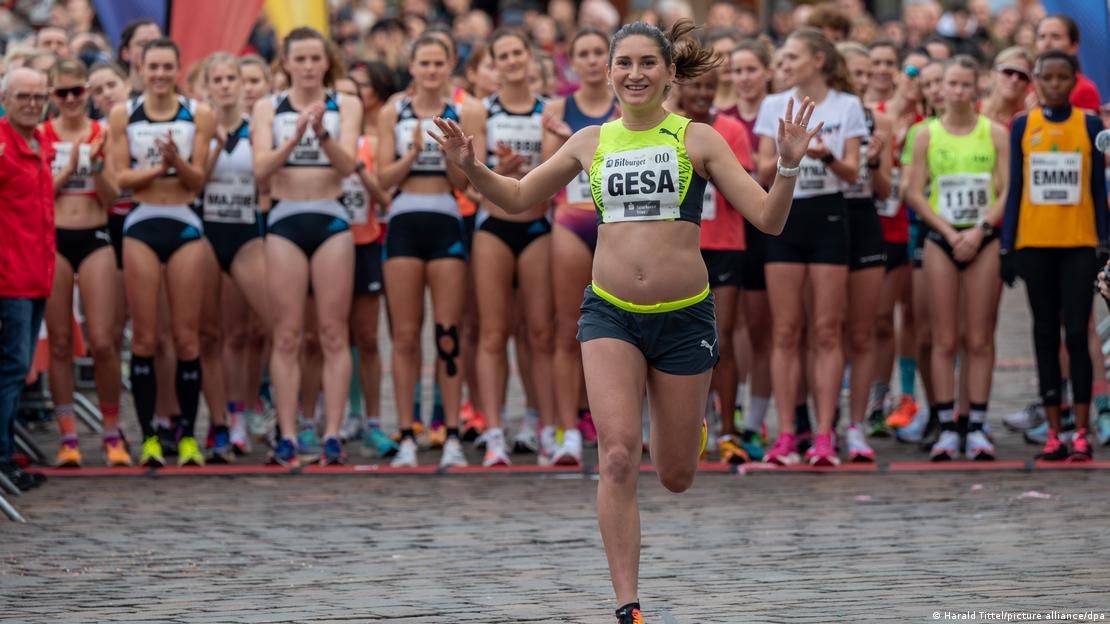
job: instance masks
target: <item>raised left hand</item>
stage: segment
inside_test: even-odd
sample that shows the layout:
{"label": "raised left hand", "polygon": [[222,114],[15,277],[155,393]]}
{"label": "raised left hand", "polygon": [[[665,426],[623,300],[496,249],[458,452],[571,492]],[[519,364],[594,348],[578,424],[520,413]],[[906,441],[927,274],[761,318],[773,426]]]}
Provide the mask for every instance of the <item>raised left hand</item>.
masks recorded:
{"label": "raised left hand", "polygon": [[457,122],[453,120],[437,117],[433,120],[440,132],[428,131],[428,135],[437,142],[444,154],[447,161],[461,168],[476,164],[476,153],[473,143],[473,136],[466,136]]}
{"label": "raised left hand", "polygon": [[823,122],[819,123],[816,128],[809,130],[808,125],[812,116],[815,105],[807,96],[802,102],[796,114],[794,110],[794,102],[793,97],[788,101],[785,116],[779,119],[777,142],[780,158],[784,167],[796,167],[806,152],[812,139],[818,135],[823,127]]}

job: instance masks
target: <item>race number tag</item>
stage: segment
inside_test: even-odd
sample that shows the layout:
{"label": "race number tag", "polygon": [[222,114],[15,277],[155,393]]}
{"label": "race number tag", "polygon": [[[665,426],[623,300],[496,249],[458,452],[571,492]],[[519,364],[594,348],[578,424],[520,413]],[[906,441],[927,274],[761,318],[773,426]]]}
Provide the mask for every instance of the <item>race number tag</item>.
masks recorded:
{"label": "race number tag", "polygon": [[902,171],[900,167],[896,167],[891,169],[891,192],[889,197],[882,201],[876,203],[879,214],[882,217],[892,218],[898,216],[901,206],[901,202],[899,198],[899,191],[901,180]]}
{"label": "race number tag", "polygon": [[603,222],[662,220],[676,220],[680,217],[679,174],[676,148],[667,146],[655,146],[636,150],[624,151],[608,155],[601,168],[602,182]]}
{"label": "race number tag", "polygon": [[251,174],[222,172],[214,172],[204,190],[204,221],[235,224],[253,224],[255,220],[255,205],[256,199],[254,178]]}
{"label": "race number tag", "polygon": [[707,182],[705,188],[702,207],[701,220],[706,221],[715,219],[716,215],[717,201],[716,203],[717,192],[712,183]]}
{"label": "race number tag", "polygon": [[795,197],[810,197],[830,194],[838,188],[836,179],[832,173],[821,160],[804,156],[800,163],[800,172],[797,179],[795,190]]}
{"label": "race number tag", "polygon": [[867,165],[867,146],[861,143],[860,148],[859,174],[856,182],[845,185],[844,196],[850,198],[867,198],[872,196],[871,170]]}
{"label": "race number tag", "polygon": [[590,186],[588,172],[580,170],[579,174],[566,186],[568,204],[577,204],[586,203],[593,204],[593,198]]}
{"label": "race number tag", "polygon": [[[95,183],[92,176],[90,145],[82,143],[79,147],[78,163],[76,168],[66,181],[61,190],[62,193],[90,193],[95,192]],[[52,174],[57,175],[68,166],[72,153],[72,143],[64,142],[58,142],[53,144],[55,151],[55,158],[52,164]]]}
{"label": "race number tag", "polygon": [[[155,168],[161,166],[162,160],[161,153],[155,142],[165,140],[167,133],[169,133],[182,160],[190,160],[192,151],[192,144],[195,134],[195,126],[189,122],[160,122],[152,124],[134,124],[128,128],[129,140],[140,150],[136,160],[139,168]],[[175,175],[176,171],[171,167],[166,174]]]}
{"label": "race number tag", "polygon": [[1029,156],[1029,177],[1030,201],[1036,205],[1075,205],[1079,203],[1081,194],[1080,182],[1082,171],[1082,154],[1076,153],[1032,152]]}
{"label": "race number tag", "polygon": [[438,144],[428,134],[429,129],[438,132],[433,119],[429,118],[421,120],[411,118],[401,121],[398,125],[397,139],[398,145],[398,153],[403,155],[409,152],[413,146],[413,134],[416,124],[420,124],[423,142],[420,150],[410,172],[427,172],[442,173],[445,169],[444,155]]}
{"label": "race number tag", "polygon": [[938,190],[937,205],[941,216],[950,224],[957,227],[975,225],[980,221],[990,205],[991,191],[991,173],[980,173],[978,174],[955,174],[938,177]]}
{"label": "race number tag", "polygon": [[[522,156],[526,159],[520,171],[526,173],[540,164],[541,156],[541,142],[543,133],[542,120],[537,114],[529,116],[498,116],[489,125],[490,143],[495,146],[500,145],[508,146],[514,153]],[[491,160],[496,167],[498,160],[496,155],[491,153]]]}
{"label": "race number tag", "polygon": [[342,197],[340,201],[346,209],[351,224],[360,225],[367,224],[369,219],[369,195],[358,174],[352,174],[342,180]]}

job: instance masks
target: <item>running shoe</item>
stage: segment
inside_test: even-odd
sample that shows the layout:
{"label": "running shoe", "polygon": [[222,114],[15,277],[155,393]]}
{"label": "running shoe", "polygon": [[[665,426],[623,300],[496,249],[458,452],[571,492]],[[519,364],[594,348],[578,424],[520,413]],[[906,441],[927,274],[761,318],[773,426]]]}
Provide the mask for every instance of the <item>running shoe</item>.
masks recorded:
{"label": "running shoe", "polygon": [[440,462],[439,464],[441,468],[453,466],[460,467],[464,467],[468,465],[467,459],[464,454],[459,440],[453,437],[447,439],[443,447]]}
{"label": "running shoe", "polygon": [[314,424],[303,424],[300,429],[297,436],[297,447],[299,452],[310,455],[318,455],[321,451],[319,440],[315,428]]}
{"label": "running shoe", "polygon": [[482,467],[506,466],[510,466],[511,464],[507,453],[504,444],[488,444],[482,462]]}
{"label": "running shoe", "polygon": [[764,461],[768,463],[784,466],[793,465],[799,463],[799,456],[796,450],[796,438],[795,434],[789,433],[780,433],[776,439],[774,444],[764,457]]}
{"label": "running shoe", "polygon": [[749,430],[743,430],[738,436],[737,441],[741,449],[750,457],[752,461],[762,461],[764,457],[765,449],[763,436],[757,432]]}
{"label": "running shoe", "polygon": [[597,442],[597,432],[592,417],[592,413],[588,410],[579,410],[579,421],[578,428],[582,435],[583,441],[586,446],[596,446]]}
{"label": "running shoe", "polygon": [[522,423],[520,428],[514,436],[512,452],[521,454],[526,453],[534,454],[538,452],[539,448],[539,443],[535,423],[531,418],[525,418]]}
{"label": "running shoe", "polygon": [[[425,428],[421,421],[417,420],[413,420],[412,427],[414,438],[418,438],[425,432]],[[399,430],[398,432],[392,435],[391,437],[394,441],[400,443],[402,434]]]}
{"label": "running shoe", "polygon": [[234,453],[238,456],[244,456],[250,452],[250,438],[247,431],[247,427],[245,415],[241,414],[231,414],[230,440]]}
{"label": "running shoe", "polygon": [[390,464],[393,467],[414,467],[418,465],[417,462],[416,452],[417,450],[415,441],[410,438],[406,438],[401,441],[397,451]]}
{"label": "running shoe", "polygon": [[867,422],[868,428],[868,435],[871,437],[878,437],[882,438],[891,436],[891,430],[888,426],[880,405],[879,409],[869,409]]}
{"label": "running shoe", "polygon": [[808,463],[814,466],[838,466],[840,462],[834,446],[832,433],[826,434],[816,434],[814,437],[814,443],[812,447],[808,449],[805,456]]}
{"label": "running shoe", "polygon": [[1066,461],[1070,463],[1080,463],[1092,461],[1093,455],[1086,429],[1080,429],[1076,431],[1072,445],[1071,452]]}
{"label": "running shoe", "polygon": [[267,435],[269,431],[269,427],[267,423],[267,418],[265,412],[261,410],[251,410],[244,413],[246,423],[246,427],[250,435],[256,439],[261,439]]}
{"label": "running shoe", "polygon": [[[558,433],[555,427],[549,426],[542,429],[540,435],[540,449],[537,464],[543,466],[553,465],[557,453],[561,445],[558,441]],[[579,442],[578,446],[581,447],[581,433],[578,437]],[[564,435],[564,442],[566,436]]]}
{"label": "running shoe", "polygon": [[1104,446],[1110,446],[1110,413],[1100,413],[1096,420],[1096,436],[1099,443]]}
{"label": "running shoe", "polygon": [[183,436],[178,443],[178,458],[177,462],[179,467],[184,466],[205,466],[205,459],[194,436]]}
{"label": "running shoe", "polygon": [[[1045,421],[1036,427],[1023,432],[1023,438],[1027,443],[1037,445],[1042,445],[1046,443],[1048,438],[1048,423]],[[1061,429],[1057,436],[1064,442],[1068,442],[1074,434],[1075,426],[1075,419],[1070,413],[1061,417]]]}
{"label": "running shoe", "polygon": [[387,435],[383,433],[379,427],[371,426],[365,429],[362,434],[362,442],[364,450],[369,450],[381,458],[387,458],[392,457],[397,454],[399,446]]}
{"label": "running shoe", "polygon": [[873,449],[867,444],[865,435],[861,425],[853,424],[847,429],[848,455],[849,461],[855,463],[873,463],[875,460],[875,455]]}
{"label": "running shoe", "polygon": [[104,452],[106,465],[113,467],[128,467],[132,465],[132,459],[122,439],[119,435],[105,437],[103,441],[102,446]]}
{"label": "running shoe", "polygon": [[908,395],[902,395],[899,404],[886,419],[886,425],[891,429],[895,430],[906,427],[912,422],[919,410],[919,407],[912,396]]}
{"label": "running shoe", "polygon": [[939,439],[941,428],[941,424],[939,420],[939,415],[932,411],[928,417],[922,437],[919,443],[919,449],[924,452],[930,452],[933,446]]}
{"label": "running shoe", "polygon": [[427,437],[429,448],[436,449],[443,448],[447,438],[446,428],[443,422],[433,420],[430,425]]}
{"label": "running shoe", "polygon": [[564,433],[563,441],[553,453],[551,457],[551,463],[556,465],[569,466],[582,465],[582,439],[580,433],[574,432],[578,435]]}
{"label": "running shoe", "polygon": [[164,456],[175,456],[177,452],[178,437],[173,429],[156,425],[155,432],[158,437]]}
{"label": "running shoe", "polygon": [[958,432],[955,428],[955,423],[946,423],[942,428],[940,435],[937,441],[932,447],[930,451],[930,461],[935,462],[950,461],[956,459],[959,453],[960,437]]}
{"label": "running shoe", "polygon": [[644,624],[644,619],[642,615],[640,607],[638,603],[631,603],[616,610],[616,620],[617,624]]}
{"label": "running shoe", "polygon": [[737,438],[732,435],[727,434],[719,437],[717,441],[717,448],[719,457],[722,462],[728,463],[734,465],[738,465],[750,462],[751,458],[738,442]]}
{"label": "running shoe", "polygon": [[294,468],[298,467],[300,462],[296,446],[293,439],[284,437],[277,441],[276,447],[269,455],[268,463],[282,466],[290,468]]}
{"label": "running shoe", "polygon": [[460,406],[460,414],[459,416],[462,430],[467,429],[470,422],[474,415],[476,410],[473,404],[469,399]]}
{"label": "running shoe", "polygon": [[993,461],[995,458],[995,450],[992,444],[979,425],[977,428],[976,424],[971,424],[966,440],[966,458],[977,461]]}
{"label": "running shoe", "polygon": [[1049,437],[1046,441],[1041,451],[1035,455],[1035,460],[1046,461],[1062,461],[1068,459],[1070,454],[1066,444],[1065,444],[1057,437]]}
{"label": "running shoe", "polygon": [[343,443],[360,438],[363,430],[363,418],[361,414],[351,412],[345,417],[340,430],[340,439]]}
{"label": "running shoe", "polygon": [[213,444],[208,450],[208,462],[215,464],[228,464],[233,462],[235,457],[235,453],[231,444],[229,431],[226,428],[218,429],[213,428]]}
{"label": "running shoe", "polygon": [[1004,426],[1012,431],[1021,432],[1038,427],[1046,422],[1046,418],[1043,405],[1040,401],[1036,401],[1029,404],[1021,410],[1004,416],[1002,420]]}
{"label": "running shoe", "polygon": [[166,463],[164,457],[162,447],[158,435],[151,435],[144,440],[139,461],[140,465],[151,468],[157,468],[164,467]]}
{"label": "running shoe", "polygon": [[329,436],[325,438],[323,453],[319,461],[321,466],[336,465],[342,465],[346,463],[346,454],[343,452],[341,440],[337,437]]}
{"label": "running shoe", "polygon": [[485,432],[487,426],[484,415],[479,410],[474,410],[472,415],[464,426],[462,438],[466,441],[472,441],[477,439],[481,434]]}
{"label": "running shoe", "polygon": [[62,441],[56,457],[56,467],[79,468],[81,465],[82,459],[78,441],[76,438],[70,438]]}
{"label": "running shoe", "polygon": [[904,427],[896,429],[894,433],[896,440],[902,443],[915,444],[920,442],[924,436],[925,431],[929,418],[929,410],[927,406],[921,404],[910,423]]}

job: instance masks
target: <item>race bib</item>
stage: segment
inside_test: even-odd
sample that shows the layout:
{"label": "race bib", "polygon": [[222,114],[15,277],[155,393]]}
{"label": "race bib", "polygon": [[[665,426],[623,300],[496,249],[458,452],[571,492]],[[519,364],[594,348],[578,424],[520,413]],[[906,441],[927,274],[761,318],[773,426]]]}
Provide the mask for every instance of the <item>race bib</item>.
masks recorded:
{"label": "race bib", "polygon": [[654,146],[635,150],[617,152],[606,157],[601,168],[603,222],[663,220],[674,220],[680,217],[679,176],[677,152],[673,146]]}
{"label": "race bib", "polygon": [[978,174],[956,174],[939,176],[937,186],[938,190],[937,205],[940,215],[950,224],[958,227],[978,224],[989,207],[991,198],[991,173],[980,173]]}
{"label": "race bib", "polygon": [[838,183],[835,177],[822,161],[805,156],[800,162],[800,169],[795,188],[794,197],[810,197],[830,194],[838,190]]}
{"label": "race bib", "polygon": [[716,203],[717,192],[712,183],[706,182],[705,191],[703,197],[703,201],[701,219],[703,221],[715,219],[716,215],[717,201]]}
{"label": "race bib", "polygon": [[589,174],[585,171],[580,171],[578,175],[566,186],[567,196],[567,204],[593,203],[593,197],[590,188]]}
{"label": "race bib", "polygon": [[1068,153],[1032,152],[1029,156],[1029,191],[1031,203],[1035,205],[1075,205],[1079,203],[1081,195],[1082,155],[1074,152]]}
{"label": "race bib", "polygon": [[876,203],[879,214],[882,217],[892,218],[898,216],[901,206],[901,202],[899,198],[899,192],[902,172],[900,167],[894,167],[891,172],[891,192],[889,197],[882,201]]}
{"label": "race bib", "polygon": [[256,198],[254,176],[244,173],[214,172],[205,187],[204,196],[204,221],[235,224],[253,224],[255,220]]}
{"label": "race bib", "polygon": [[[489,125],[490,139],[490,145],[495,146],[503,144],[511,148],[513,152],[526,158],[526,161],[520,170],[525,173],[540,164],[541,150],[541,143],[543,132],[542,121],[538,115],[524,116],[506,116],[497,116]],[[494,167],[498,159],[491,151],[490,157]]]}
{"label": "race bib", "polygon": [[[134,124],[128,127],[129,139],[132,145],[133,156],[137,163],[139,168],[153,168],[161,166],[161,153],[157,147],[156,141],[165,139],[168,131],[182,159],[189,160],[192,152],[192,142],[195,135],[195,126],[190,122],[162,122],[153,124]],[[167,173],[171,175],[176,174],[175,170],[171,168]]]}
{"label": "race bib", "polygon": [[410,171],[415,172],[435,172],[440,173],[445,170],[444,155],[438,144],[428,134],[428,130],[439,132],[432,119],[417,120],[410,117],[399,123],[397,135],[397,153],[403,155],[413,148],[413,131],[416,124],[420,124],[423,143],[419,154]]}
{"label": "race bib", "polygon": [[347,210],[351,224],[365,225],[369,222],[369,196],[358,174],[352,174],[342,180],[342,197],[341,202]]}
{"label": "race bib", "polygon": [[873,195],[871,183],[871,171],[867,165],[867,146],[861,143],[860,148],[859,174],[856,182],[845,185],[844,196],[850,198],[867,198]]}
{"label": "race bib", "polygon": [[[87,144],[80,144],[77,167],[69,177],[61,189],[61,193],[90,193],[95,192],[95,183],[92,177],[91,158],[91,146]],[[58,142],[53,145],[55,152],[55,158],[52,164],[52,174],[56,176],[68,166],[72,153],[72,143],[64,142]]]}

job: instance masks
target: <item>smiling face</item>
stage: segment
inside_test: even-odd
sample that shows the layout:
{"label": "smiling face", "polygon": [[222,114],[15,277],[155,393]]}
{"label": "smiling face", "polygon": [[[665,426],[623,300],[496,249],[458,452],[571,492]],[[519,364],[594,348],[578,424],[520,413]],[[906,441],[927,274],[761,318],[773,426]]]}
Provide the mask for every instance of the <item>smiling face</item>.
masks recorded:
{"label": "smiling face", "polygon": [[993,83],[1002,98],[1007,101],[1013,101],[1023,98],[1030,83],[1029,78],[1032,68],[1024,58],[1017,57],[1009,60],[995,68],[993,75]]}
{"label": "smiling face", "polygon": [[500,37],[494,41],[491,47],[491,54],[502,84],[519,84],[528,80],[528,72],[533,60],[532,51],[518,36],[505,35]]}
{"label": "smiling face", "polygon": [[621,40],[617,45],[609,69],[609,78],[615,93],[624,108],[641,109],[661,105],[666,88],[674,79],[675,69],[673,64],[665,65],[660,48],[652,39],[642,35],[630,35]]}
{"label": "smiling face", "polygon": [[731,73],[735,87],[740,98],[749,101],[755,101],[766,95],[768,81],[770,77],[770,70],[755,53],[747,50],[741,50],[731,54]]}
{"label": "smiling face", "polygon": [[582,83],[595,85],[606,81],[606,62],[608,54],[608,42],[599,35],[591,34],[580,37],[575,42],[571,50],[571,61],[573,70],[580,79]]}
{"label": "smiling face", "polygon": [[7,89],[3,94],[3,103],[7,115],[13,126],[29,131],[37,125],[41,117],[48,98],[47,89],[47,77],[40,72],[24,68],[12,69],[8,79]]}
{"label": "smiling face", "polygon": [[410,66],[410,71],[417,88],[428,91],[439,92],[447,78],[448,72],[448,54],[442,46],[428,42],[415,50]]}
{"label": "smiling face", "polygon": [[212,102],[219,108],[230,108],[239,103],[242,97],[243,87],[240,70],[237,64],[232,62],[216,62],[209,66],[205,72],[207,91]]}
{"label": "smiling face", "polygon": [[174,50],[170,48],[156,47],[145,51],[141,62],[143,82],[147,91],[152,94],[159,95],[172,95],[175,91],[175,85],[178,79],[180,72],[179,60]]}
{"label": "smiling face", "polygon": [[722,59],[721,65],[718,66],[720,70],[718,83],[722,91],[731,90],[732,84],[732,77],[730,69],[731,59],[731,51],[736,47],[737,41],[726,37],[713,42],[712,46],[718,57]]}
{"label": "smiling face", "polygon": [[679,104],[682,111],[693,120],[706,120],[709,116],[719,84],[718,71],[711,71],[701,76],[685,82],[679,89]]}
{"label": "smiling face", "polygon": [[61,74],[55,78],[55,82],[51,88],[51,100],[64,117],[72,118],[84,116],[88,97],[85,79],[79,75]]}
{"label": "smiling face", "polygon": [[289,43],[287,57],[284,64],[285,71],[289,74],[291,85],[306,88],[318,87],[322,85],[329,68],[329,62],[326,51],[325,43],[321,39],[311,38],[293,41]]}

